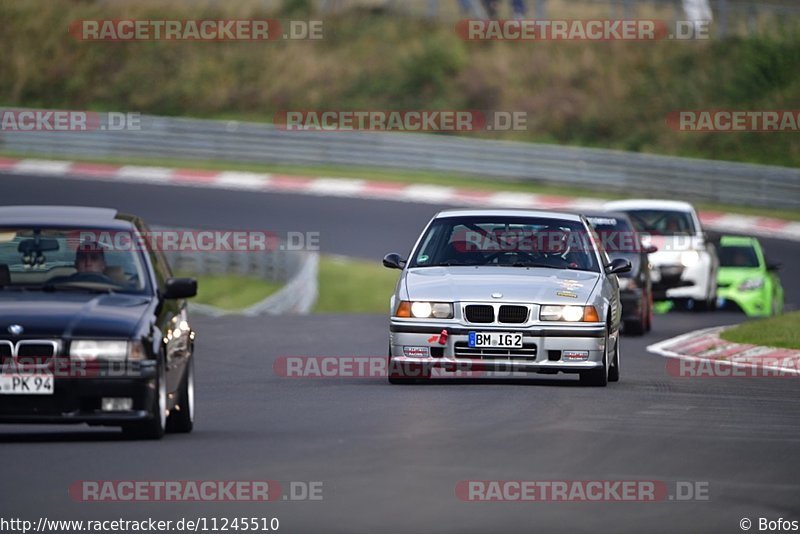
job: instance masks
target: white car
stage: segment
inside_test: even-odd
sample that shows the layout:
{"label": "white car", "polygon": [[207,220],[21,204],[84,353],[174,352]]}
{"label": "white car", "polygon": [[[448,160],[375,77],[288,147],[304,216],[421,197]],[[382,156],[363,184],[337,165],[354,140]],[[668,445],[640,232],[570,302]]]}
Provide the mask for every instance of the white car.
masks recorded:
{"label": "white car", "polygon": [[670,299],[696,310],[709,310],[715,308],[717,291],[716,281],[719,263],[715,247],[708,239],[702,228],[697,214],[692,205],[686,202],[666,200],[634,199],[606,203],[603,209],[627,213],[637,230],[643,234],[642,238],[658,248],[657,252],[650,254],[653,280],[654,300]]}

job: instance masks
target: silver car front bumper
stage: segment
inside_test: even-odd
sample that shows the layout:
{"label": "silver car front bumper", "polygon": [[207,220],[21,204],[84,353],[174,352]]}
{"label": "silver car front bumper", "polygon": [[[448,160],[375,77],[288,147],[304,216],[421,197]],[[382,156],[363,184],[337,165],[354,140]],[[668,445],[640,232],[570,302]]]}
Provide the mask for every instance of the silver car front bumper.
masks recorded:
{"label": "silver car front bumper", "polygon": [[[390,352],[393,364],[402,367],[419,366],[429,369],[441,369],[445,373],[489,372],[500,375],[504,373],[551,373],[558,372],[575,373],[602,367],[605,348],[606,325],[592,323],[585,326],[542,325],[522,327],[489,325],[485,326],[447,323],[392,321],[390,328]],[[522,332],[525,351],[508,350],[509,355],[488,354],[464,356],[470,332]],[[589,353],[585,361],[569,361],[561,357],[568,351],[584,351]],[[443,344],[438,341],[443,330],[448,333]],[[426,347],[430,355],[420,355],[412,353],[424,352]],[[531,347],[535,347],[535,353],[530,352]]]}

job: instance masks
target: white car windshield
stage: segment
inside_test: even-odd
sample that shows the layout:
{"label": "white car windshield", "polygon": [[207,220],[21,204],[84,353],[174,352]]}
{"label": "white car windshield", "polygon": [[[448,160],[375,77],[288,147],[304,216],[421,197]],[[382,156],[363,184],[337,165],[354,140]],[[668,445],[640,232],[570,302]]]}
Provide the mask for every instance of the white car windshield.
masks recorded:
{"label": "white car windshield", "polygon": [[694,235],[698,231],[691,213],[683,211],[667,210],[652,210],[626,210],[634,225],[638,231],[652,234],[665,236],[684,235]]}

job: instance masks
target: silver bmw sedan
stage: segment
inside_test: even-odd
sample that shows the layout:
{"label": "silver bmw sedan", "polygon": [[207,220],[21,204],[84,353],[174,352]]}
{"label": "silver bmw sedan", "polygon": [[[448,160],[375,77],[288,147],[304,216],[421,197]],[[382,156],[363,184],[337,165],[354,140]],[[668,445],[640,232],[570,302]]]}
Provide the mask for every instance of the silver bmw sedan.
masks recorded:
{"label": "silver bmw sedan", "polygon": [[438,213],[426,226],[407,260],[394,252],[383,259],[384,266],[403,270],[391,300],[389,380],[392,384],[407,383],[433,376],[516,377],[530,373],[576,373],[585,385],[604,386],[610,381],[619,381],[620,363],[619,333],[621,312],[617,275],[632,268],[626,259],[610,261],[585,218],[577,214],[524,210],[449,210]]}

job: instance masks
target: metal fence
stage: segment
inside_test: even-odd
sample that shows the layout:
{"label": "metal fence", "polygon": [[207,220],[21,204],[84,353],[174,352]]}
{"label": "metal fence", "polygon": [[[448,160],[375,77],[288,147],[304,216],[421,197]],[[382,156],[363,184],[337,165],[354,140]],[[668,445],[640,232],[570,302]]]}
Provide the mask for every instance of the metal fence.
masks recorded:
{"label": "metal fence", "polygon": [[651,155],[610,150],[594,149],[427,134],[371,132],[287,132],[266,124],[143,116],[141,130],[70,132],[0,132],[0,149],[18,153],[64,157],[122,158],[166,158],[223,162],[352,166],[454,173],[503,181],[517,181],[595,189],[614,193],[688,199],[738,205],[800,209],[800,169]]}
{"label": "metal fence", "polygon": [[312,310],[318,295],[318,269],[319,257],[317,253],[305,251],[288,251],[278,248],[272,251],[261,253],[246,251],[213,251],[209,252],[185,251],[165,251],[168,260],[174,271],[197,275],[222,274],[235,274],[277,282],[284,285],[281,289],[259,302],[236,312],[229,312],[212,306],[190,302],[190,308],[205,314],[216,316],[233,313],[251,316],[257,315],[306,314]]}

